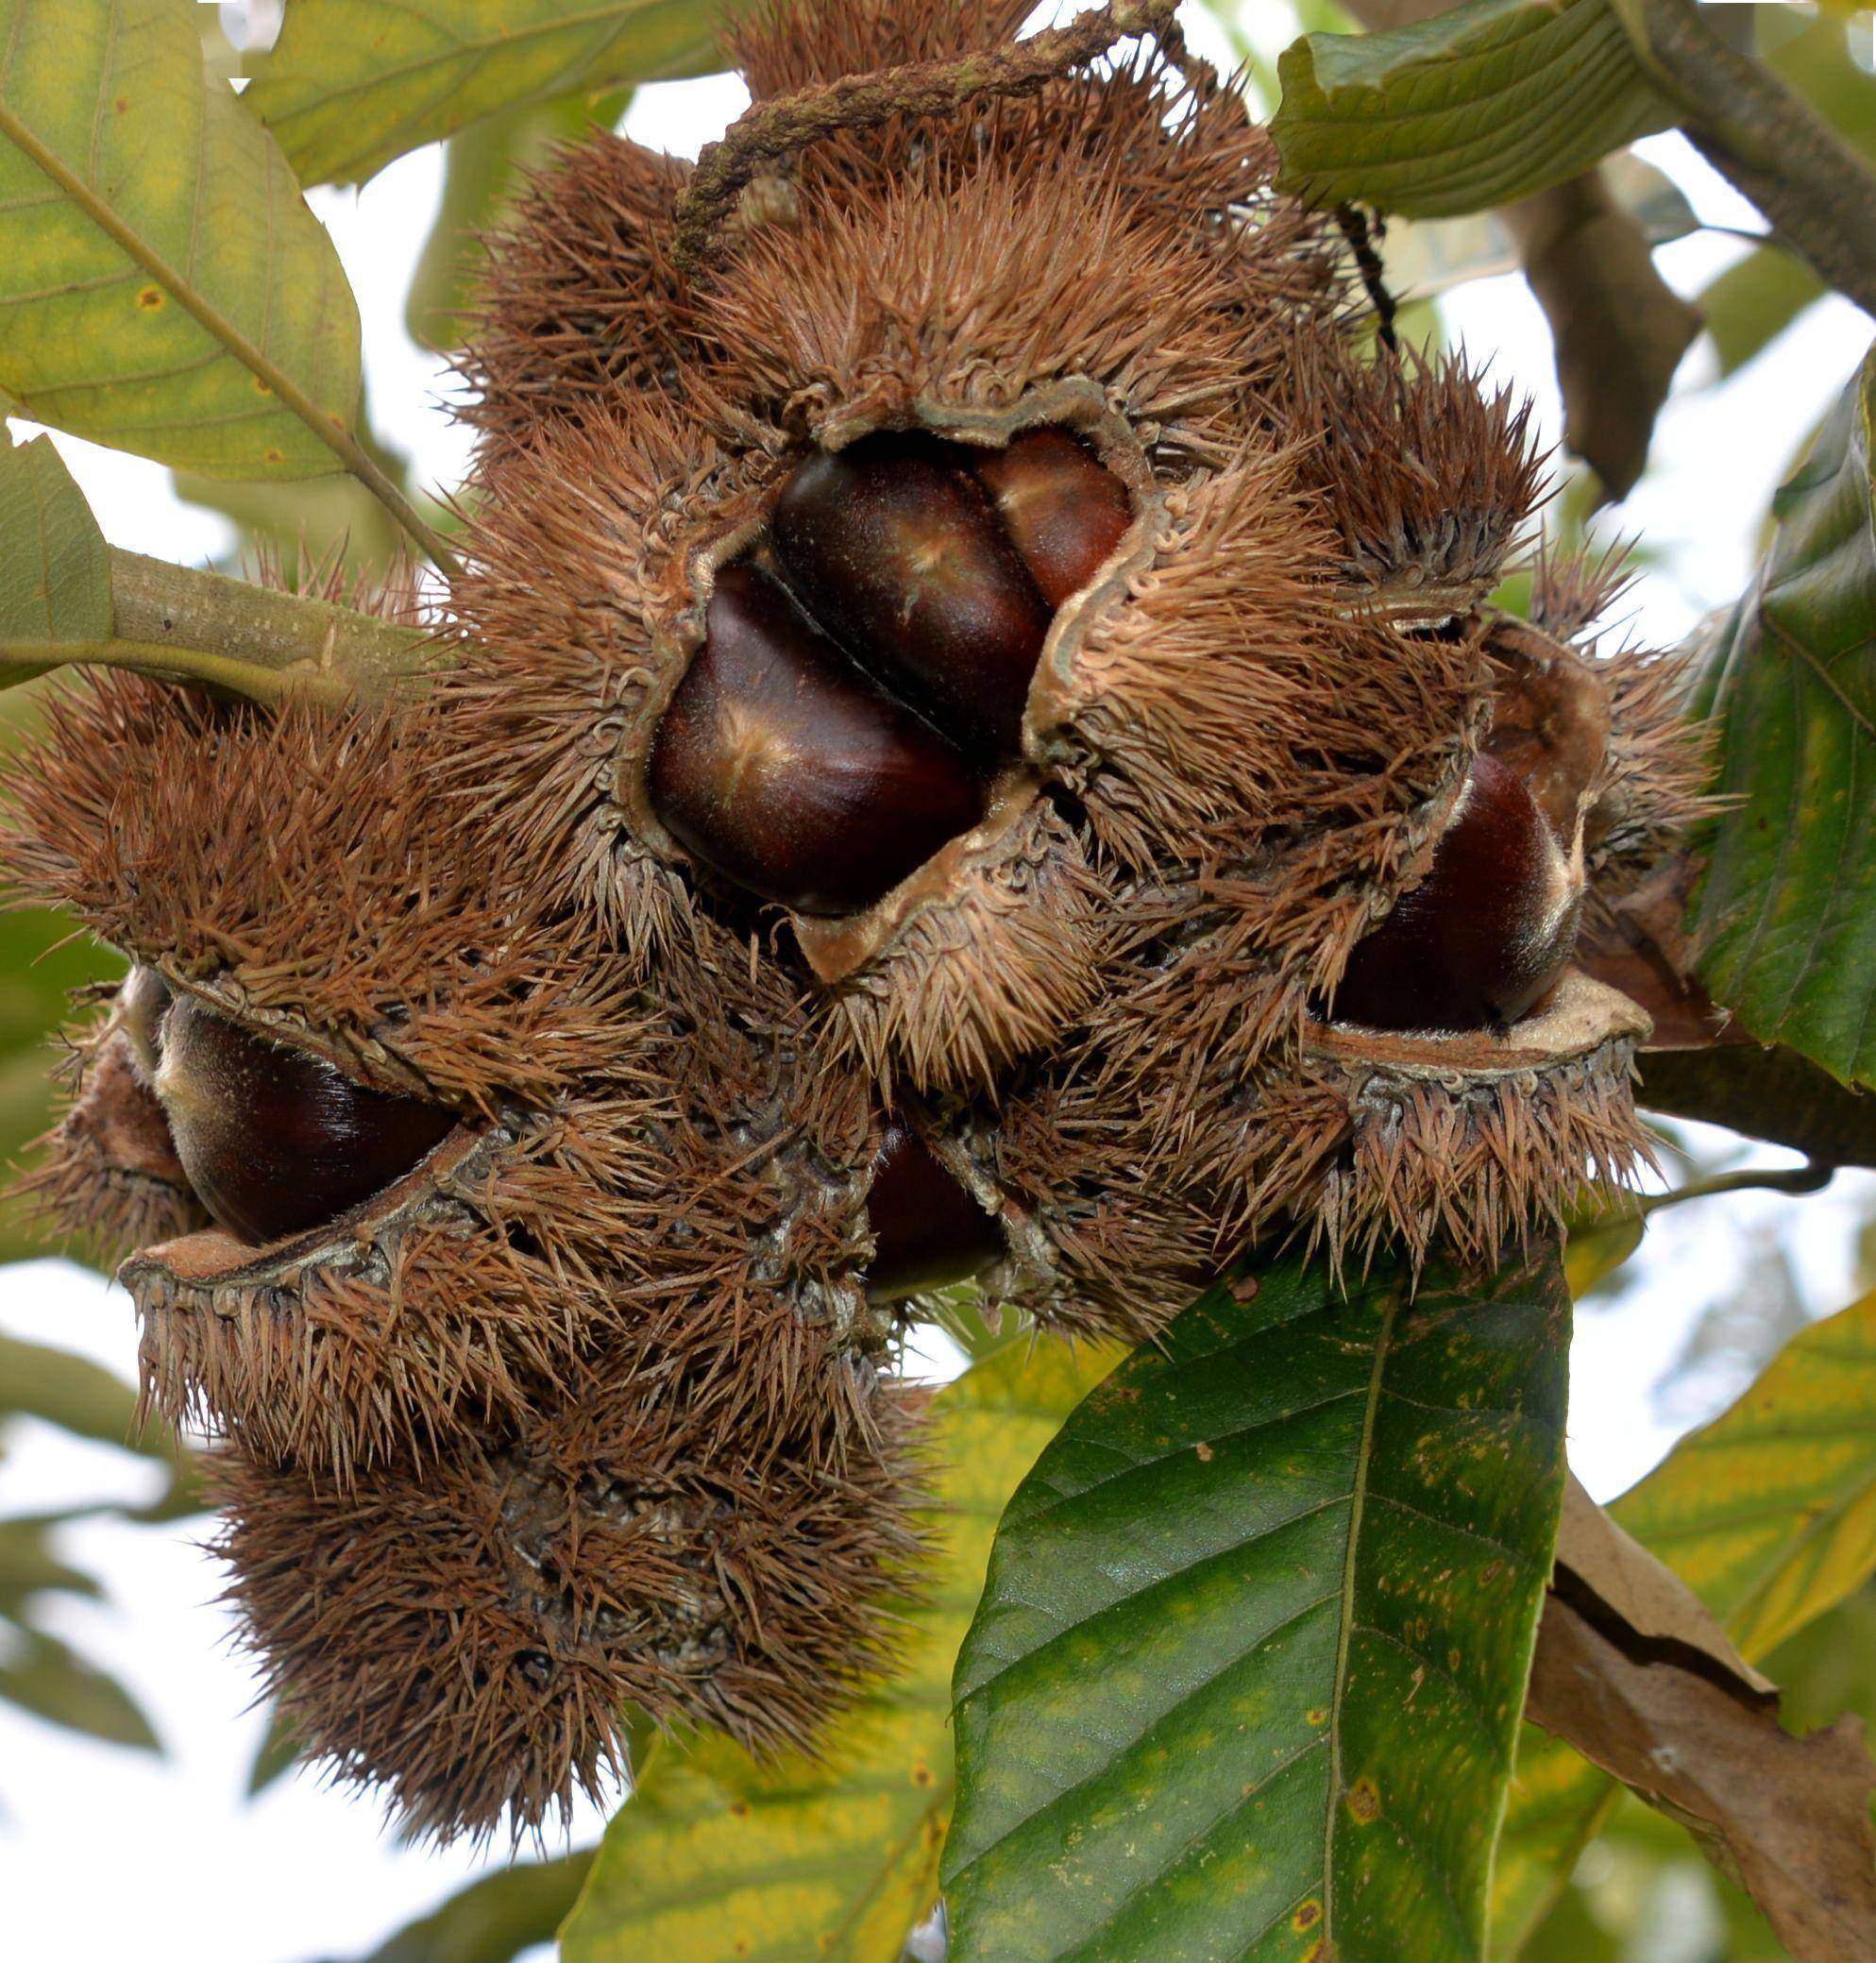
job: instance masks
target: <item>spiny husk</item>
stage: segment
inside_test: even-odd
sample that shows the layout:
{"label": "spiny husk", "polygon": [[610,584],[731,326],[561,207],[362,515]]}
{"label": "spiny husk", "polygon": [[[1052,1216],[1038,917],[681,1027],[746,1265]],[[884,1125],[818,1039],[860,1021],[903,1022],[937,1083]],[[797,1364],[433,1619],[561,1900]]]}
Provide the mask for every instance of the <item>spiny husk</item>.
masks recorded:
{"label": "spiny husk", "polygon": [[32,1146],[37,1160],[14,1189],[59,1236],[104,1266],[113,1265],[135,1247],[193,1230],[207,1223],[175,1153],[161,1104],[143,1077],[131,1045],[113,1012],[66,1033],[65,1100],[55,1125]]}
{"label": "spiny husk", "polygon": [[920,1091],[968,1083],[994,1094],[999,1075],[1014,1059],[1057,1039],[1096,997],[1103,945],[1112,931],[1115,894],[1087,859],[1079,838],[1049,802],[1032,798],[955,840],[884,903],[881,919],[857,923],[802,922],[796,929],[808,961],[833,985],[832,1061],[887,1082],[899,1075]]}
{"label": "spiny husk", "polygon": [[230,706],[130,676],[102,672],[69,688],[44,742],[22,760],[11,786],[7,860],[20,884],[64,902],[99,935],[245,1024],[313,1048],[363,1081],[495,1114],[506,1097],[547,1100],[577,1081],[636,1075],[656,1022],[634,997],[622,964],[568,957],[491,887],[440,804],[411,732],[421,712],[333,714],[314,708]]}
{"label": "spiny husk", "polygon": [[1090,825],[1105,844],[1140,869],[1189,859],[1226,866],[1270,858],[1270,842],[1316,832],[1346,855],[1346,877],[1376,878],[1373,840],[1356,843],[1359,827],[1407,821],[1457,770],[1481,713],[1491,676],[1472,635],[1426,637],[1340,616],[1327,601],[1324,575],[1333,546],[1297,477],[1298,452],[1255,457],[1170,494],[1151,568],[1134,577],[1125,603],[1103,608],[1088,621],[1066,674],[1039,678],[1072,758],[1061,774],[1087,802]]}
{"label": "spiny husk", "polygon": [[684,858],[650,815],[642,780],[655,725],[700,635],[701,595],[691,589],[687,513],[708,507],[732,530],[747,520],[781,476],[774,460],[726,453],[657,402],[640,396],[619,416],[594,416],[488,471],[500,510],[452,597],[482,643],[478,659],[438,684],[439,730],[448,732],[433,761],[467,831],[499,826],[508,885],[519,903],[551,903],[567,913],[567,932],[594,951],[616,949],[634,973],[657,973],[662,992],[715,989],[697,970],[711,965],[718,934],[679,868]]}
{"label": "spiny husk", "polygon": [[518,204],[506,226],[487,243],[478,333],[465,364],[483,383],[463,411],[489,451],[529,446],[549,421],[573,420],[627,394],[663,390],[674,364],[690,352],[683,331],[683,279],[669,261],[667,242],[673,204],[689,175],[689,164],[617,138],[575,150],[580,165],[551,169]]}
{"label": "spiny husk", "polygon": [[419,1464],[474,1422],[515,1415],[558,1392],[593,1321],[610,1319],[603,1294],[578,1300],[550,1264],[530,1256],[451,1191],[459,1174],[475,1185],[499,1154],[498,1141],[464,1139],[368,1209],[368,1217],[263,1250],[245,1249],[214,1230],[144,1249],[122,1271],[141,1318],[140,1369],[145,1398],[173,1424],[206,1428],[274,1461],[313,1466],[345,1488],[365,1468],[404,1460]]}
{"label": "spiny husk", "polygon": [[1403,1251],[1416,1271],[1436,1245],[1491,1271],[1541,1223],[1561,1227],[1563,1210],[1599,1184],[1625,1182],[1652,1159],[1631,1096],[1635,1045],[1648,1030],[1648,1018],[1623,996],[1572,969],[1543,1006],[1503,1038],[1392,1038],[1343,1027],[1320,1029],[1307,1051],[1302,1072],[1256,1087],[1240,1144],[1225,1143],[1220,1169],[1231,1168],[1258,1223],[1290,1217],[1337,1265],[1366,1264],[1384,1248]]}
{"label": "spiny husk", "polygon": [[1141,1105],[1139,1081],[1091,1061],[1086,1070],[1052,1064],[989,1107],[955,1113],[934,1149],[993,1215],[1008,1250],[1006,1258],[982,1282],[987,1297],[1022,1311],[1049,1333],[1147,1341],[1205,1284],[1216,1240],[1202,1196],[1186,1183],[1182,1162]]}
{"label": "spiny husk", "polygon": [[1436,624],[1443,617],[1466,614],[1485,599],[1517,545],[1537,499],[1540,461],[1529,438],[1530,407],[1504,389],[1488,394],[1462,357],[1401,356],[1383,349],[1364,358],[1344,337],[1298,333],[1284,370],[1284,420],[1293,427],[1321,432],[1301,457],[1300,473],[1317,495],[1317,513],[1339,535],[1339,576],[1354,589],[1353,597],[1397,618],[1413,617]]}
{"label": "spiny husk", "polygon": [[284,1244],[252,1251],[213,1231],[145,1250],[124,1272],[144,1325],[141,1359],[146,1394],[172,1422],[194,1422],[238,1440],[251,1453],[320,1470],[346,1486],[367,1467],[427,1460],[471,1426],[517,1422],[561,1402],[568,1383],[599,1349],[686,1360],[695,1398],[731,1429],[787,1408],[802,1395],[803,1348],[830,1341],[857,1354],[885,1348],[890,1324],[866,1303],[861,1277],[868,1244],[863,1200],[878,1135],[861,1084],[836,1077],[820,1095],[798,1099],[786,1063],[723,1031],[670,1054],[664,1095],[574,1102],[505,1128],[460,1131],[410,1176],[353,1215]]}
{"label": "spiny husk", "polygon": [[872,70],[941,59],[1012,39],[1031,9],[1024,0],[957,0],[953,4],[908,8],[887,5],[885,0],[814,0],[806,7],[785,0],[759,0],[728,19],[721,34],[724,49],[756,101]]}
{"label": "spiny husk", "polygon": [[887,178],[851,203],[804,189],[802,230],[752,233],[713,294],[709,318],[726,351],[698,379],[702,389],[793,440],[840,441],[866,425],[906,420],[920,400],[954,411],[1006,408],[1026,391],[1073,377],[1090,377],[1133,421],[1158,423],[1167,450],[1211,448],[1276,369],[1283,340],[1279,315],[1252,304],[1264,265],[1252,229],[1228,258],[1186,224],[1130,204],[1112,179],[1124,164],[1104,151],[1090,161],[1056,152],[988,160],[972,169],[933,161],[917,179]]}
{"label": "spiny husk", "polygon": [[1660,652],[1626,647],[1594,656],[1611,697],[1611,738],[1607,770],[1591,815],[1587,849],[1594,878],[1592,902],[1602,908],[1635,888],[1697,822],[1718,808],[1708,791],[1712,779],[1714,731],[1690,718],[1688,706],[1697,663],[1692,650]]}
{"label": "spiny husk", "polygon": [[348,1782],[382,1784],[407,1830],[438,1839],[537,1829],[582,1793],[599,1799],[625,1774],[631,1713],[716,1726],[759,1752],[803,1746],[891,1646],[885,1593],[916,1550],[906,1513],[917,1483],[907,1438],[914,1398],[826,1353],[816,1361],[822,1398],[850,1409],[837,1453],[777,1421],[737,1437],[694,1422],[683,1365],[657,1364],[651,1383],[609,1367],[579,1382],[556,1418],[515,1433],[468,1440],[421,1473],[369,1474],[348,1491],[229,1450],[211,1464],[227,1521],[220,1544],[245,1638],[301,1743]]}

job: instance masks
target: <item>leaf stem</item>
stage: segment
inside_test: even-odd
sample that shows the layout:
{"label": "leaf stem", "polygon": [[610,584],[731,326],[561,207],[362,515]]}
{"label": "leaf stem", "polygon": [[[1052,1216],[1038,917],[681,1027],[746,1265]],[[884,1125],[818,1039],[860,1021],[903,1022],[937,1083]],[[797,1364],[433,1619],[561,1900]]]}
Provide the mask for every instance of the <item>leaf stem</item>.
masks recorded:
{"label": "leaf stem", "polygon": [[1650,76],[1677,104],[1687,135],[1711,162],[1764,212],[1778,235],[1834,287],[1876,315],[1876,178],[1848,144],[1766,67],[1732,48],[1700,17],[1691,0],[1628,0],[1614,8]]}
{"label": "leaf stem", "polygon": [[1797,1195],[1819,1192],[1831,1182],[1837,1168],[1831,1164],[1813,1161],[1786,1171],[1749,1170],[1696,1180],[1665,1193],[1644,1198],[1639,1206],[1644,1217],[1683,1202],[1744,1191],[1763,1190]]}
{"label": "leaf stem", "polygon": [[114,632],[107,641],[0,643],[0,679],[9,666],[38,671],[65,662],[123,668],[161,679],[220,689],[261,702],[276,702],[290,695],[333,704],[352,697],[378,697],[441,666],[448,656],[427,631],[315,600],[113,549],[110,557]]}

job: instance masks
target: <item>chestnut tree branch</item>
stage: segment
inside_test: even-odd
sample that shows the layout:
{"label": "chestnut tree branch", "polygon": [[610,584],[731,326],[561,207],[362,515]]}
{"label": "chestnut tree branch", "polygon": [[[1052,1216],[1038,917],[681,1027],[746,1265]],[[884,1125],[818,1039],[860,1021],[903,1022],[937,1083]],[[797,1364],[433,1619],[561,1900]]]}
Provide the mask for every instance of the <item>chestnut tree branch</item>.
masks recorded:
{"label": "chestnut tree branch", "polygon": [[1642,1200],[1641,1211],[1647,1216],[1685,1202],[1746,1191],[1762,1190],[1798,1196],[1823,1190],[1834,1179],[1836,1166],[1814,1161],[1791,1170],[1749,1170],[1710,1176]]}
{"label": "chestnut tree branch", "polygon": [[1766,217],[1777,233],[1826,280],[1872,313],[1876,313],[1876,178],[1852,149],[1769,69],[1731,47],[1703,21],[1692,0],[1618,0],[1615,10],[1650,76],[1677,106],[1689,139]]}
{"label": "chestnut tree branch", "polygon": [[1151,33],[1176,58],[1181,45],[1175,24],[1175,0],[1112,0],[1110,4],[1019,42],[940,60],[909,64],[810,87],[752,106],[720,141],[703,146],[676,212],[675,256],[680,265],[694,265],[706,256],[711,239],[736,204],[744,188],[768,166],[834,131],[875,127],[896,117],[938,114],[980,95],[1017,96],[1034,93],[1073,67],[1096,59],[1124,38]]}

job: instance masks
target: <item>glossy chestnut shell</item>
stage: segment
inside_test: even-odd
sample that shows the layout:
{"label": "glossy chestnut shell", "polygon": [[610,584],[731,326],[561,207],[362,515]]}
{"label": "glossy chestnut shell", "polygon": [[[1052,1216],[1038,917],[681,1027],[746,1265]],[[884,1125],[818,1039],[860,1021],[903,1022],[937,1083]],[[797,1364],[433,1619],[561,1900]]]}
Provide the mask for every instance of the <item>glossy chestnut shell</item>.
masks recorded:
{"label": "glossy chestnut shell", "polygon": [[326,1226],[405,1176],[455,1127],[453,1115],[440,1107],[363,1087],[316,1056],[269,1042],[188,995],[177,994],[163,1011],[158,1030],[155,1084],[189,1185],[216,1223],[238,1239],[257,1246]]}

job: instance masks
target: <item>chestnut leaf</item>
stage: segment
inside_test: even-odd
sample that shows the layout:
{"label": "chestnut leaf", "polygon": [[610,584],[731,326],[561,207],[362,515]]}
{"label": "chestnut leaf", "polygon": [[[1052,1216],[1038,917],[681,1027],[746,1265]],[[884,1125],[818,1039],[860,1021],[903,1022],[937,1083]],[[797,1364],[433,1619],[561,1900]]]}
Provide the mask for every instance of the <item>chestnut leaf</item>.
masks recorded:
{"label": "chestnut leaf", "polygon": [[0,689],[23,682],[57,664],[57,646],[96,645],[111,637],[114,618],[109,549],[92,511],[51,440],[42,435],[17,447],[0,435],[0,533],[8,543],[0,559]]}
{"label": "chestnut leaf", "polygon": [[1876,1292],[1795,1335],[1736,1402],[1711,1424],[1683,1440],[1659,1467],[1610,1510],[1619,1524],[1669,1564],[1707,1600],[1749,1659],[1759,1657],[1845,1598],[1876,1572]]}
{"label": "chestnut leaf", "polygon": [[1309,34],[1279,58],[1282,100],[1270,127],[1284,162],[1278,187],[1319,206],[1353,201],[1414,217],[1455,216],[1506,204],[1574,176],[1637,137],[1671,127],[1676,112],[1649,82],[1611,0],[1466,0],[1466,4],[1415,24],[1361,36]]}
{"label": "chestnut leaf", "polygon": [[1411,1301],[1404,1271],[1382,1266],[1348,1296],[1323,1267],[1292,1260],[1258,1275],[1255,1295],[1216,1288],[1106,1379],[1045,1453],[1006,1511],[955,1679],[959,1802],[944,1869],[955,1963],[1039,1963],[1056,1958],[1300,1957],[1314,1944],[1347,1963],[1481,1955],[1493,1835],[1505,1790],[1562,1499],[1569,1300],[1553,1249],[1479,1287],[1430,1271]]}
{"label": "chestnut leaf", "polygon": [[1876,482],[1872,482],[1872,433],[1876,432],[1876,350],[1871,351],[1772,508],[1779,525],[1760,577],[1715,636],[1704,682],[1705,706],[1716,728],[1718,772],[1713,789],[1728,802],[1713,829],[1708,871],[1694,898],[1688,924],[1702,952],[1697,970],[1716,1001],[1734,1010],[1756,1040],[1792,1046],[1846,1082],[1876,1086],[1876,1016],[1871,1016],[1869,976],[1876,964]]}
{"label": "chestnut leaf", "polygon": [[447,8],[415,8],[400,0],[293,0],[276,46],[256,61],[244,103],[274,131],[302,182],[361,183],[398,157],[498,111],[628,84],[706,74],[725,65],[714,38],[722,0],[595,0],[570,10],[564,0],[456,0]]}
{"label": "chestnut leaf", "polygon": [[357,308],[330,239],[307,208],[280,149],[223,80],[208,76],[191,0],[0,0],[0,37],[9,51],[0,89],[0,386],[25,415],[121,448],[219,477],[288,481],[357,466],[354,421],[361,381]]}

